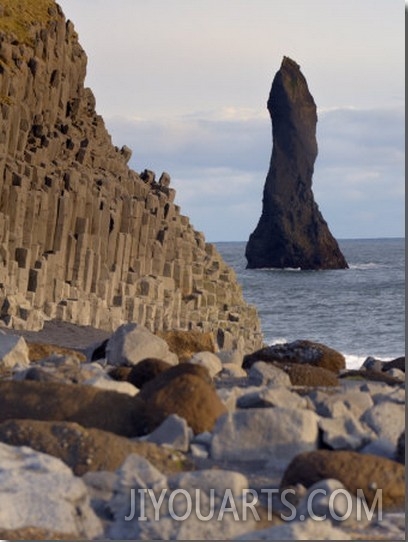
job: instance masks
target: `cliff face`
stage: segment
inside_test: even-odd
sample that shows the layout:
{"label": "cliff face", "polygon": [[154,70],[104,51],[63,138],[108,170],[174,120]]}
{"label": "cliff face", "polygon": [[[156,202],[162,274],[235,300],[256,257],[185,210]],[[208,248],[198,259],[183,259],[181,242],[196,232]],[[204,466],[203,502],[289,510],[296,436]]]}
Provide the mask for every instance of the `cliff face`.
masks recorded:
{"label": "cliff face", "polygon": [[261,268],[265,267],[282,268],[325,269],[346,268],[348,265],[319,210],[312,193],[312,179],[317,152],[316,129],[317,119],[316,106],[305,79],[296,63],[285,56],[281,66],[274,79],[267,106],[271,116],[273,132],[273,146],[270,167],[264,187],[262,215],[255,230],[250,236],[246,249],[246,255],[249,268]]}
{"label": "cliff face", "polygon": [[57,319],[112,330],[125,321],[135,321],[154,331],[174,328],[213,331],[222,347],[228,348],[240,341],[249,350],[260,345],[261,335],[256,310],[245,302],[233,271],[224,262],[213,245],[206,243],[203,235],[195,230],[174,202],[175,192],[170,186],[170,176],[164,173],[156,183],[154,172],[145,171],[139,175],[126,165],[132,152],[126,147],[119,149],[113,145],[102,118],[96,113],[94,95],[84,84],[87,58],[79,43],[72,23],[66,21],[59,6],[52,0],[25,0],[18,4],[5,0],[0,8],[0,318],[5,326],[40,330],[45,319]]}

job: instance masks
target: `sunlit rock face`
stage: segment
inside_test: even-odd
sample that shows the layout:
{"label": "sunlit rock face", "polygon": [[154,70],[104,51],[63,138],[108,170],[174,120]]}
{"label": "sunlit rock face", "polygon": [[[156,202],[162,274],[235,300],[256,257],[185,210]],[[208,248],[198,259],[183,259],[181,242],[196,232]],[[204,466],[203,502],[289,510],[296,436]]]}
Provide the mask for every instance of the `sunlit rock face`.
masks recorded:
{"label": "sunlit rock face", "polygon": [[348,268],[347,263],[318,208],[312,192],[312,178],[318,150],[316,138],[316,128],[317,120],[316,105],[298,64],[289,58],[284,56],[280,69],[275,75],[267,105],[272,120],[273,146],[270,166],[264,187],[262,215],[255,230],[250,236],[246,249],[247,268],[280,268],[329,269]]}

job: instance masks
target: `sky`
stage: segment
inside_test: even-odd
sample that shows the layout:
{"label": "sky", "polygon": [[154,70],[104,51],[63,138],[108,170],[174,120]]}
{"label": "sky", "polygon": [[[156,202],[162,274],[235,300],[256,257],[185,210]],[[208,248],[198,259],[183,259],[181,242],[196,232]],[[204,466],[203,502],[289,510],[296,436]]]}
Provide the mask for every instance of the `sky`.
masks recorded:
{"label": "sky", "polygon": [[204,232],[207,241],[247,241],[261,216],[263,187],[269,166],[272,146],[271,122],[266,104],[274,75],[279,69],[283,56],[289,56],[300,65],[318,109],[317,137],[319,150],[312,187],[316,201],[333,235],[339,239],[353,238],[403,237],[405,233],[405,134],[405,41],[404,0],[58,0],[67,18],[72,20],[88,58],[86,83],[95,93],[97,112],[103,117],[114,144],[120,147],[126,144],[133,152],[129,165],[139,173],[146,168],[155,171],[158,178],[163,170],[170,174],[172,187],[177,191],[176,202],[197,230]]}

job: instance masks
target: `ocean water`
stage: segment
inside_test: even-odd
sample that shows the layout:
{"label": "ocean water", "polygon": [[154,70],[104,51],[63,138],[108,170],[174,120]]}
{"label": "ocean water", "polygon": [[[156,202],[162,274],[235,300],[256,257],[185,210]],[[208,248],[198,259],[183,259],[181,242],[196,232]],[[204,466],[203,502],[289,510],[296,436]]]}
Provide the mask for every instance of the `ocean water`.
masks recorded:
{"label": "ocean water", "polygon": [[245,242],[230,242],[216,243],[217,248],[228,264],[235,270],[246,300],[257,307],[261,322],[265,342],[269,344],[304,339],[320,342],[343,353],[349,368],[358,368],[368,355],[387,361],[405,354],[405,239],[355,239],[338,241],[350,267],[346,270],[309,271],[268,269],[254,270],[246,269]]}

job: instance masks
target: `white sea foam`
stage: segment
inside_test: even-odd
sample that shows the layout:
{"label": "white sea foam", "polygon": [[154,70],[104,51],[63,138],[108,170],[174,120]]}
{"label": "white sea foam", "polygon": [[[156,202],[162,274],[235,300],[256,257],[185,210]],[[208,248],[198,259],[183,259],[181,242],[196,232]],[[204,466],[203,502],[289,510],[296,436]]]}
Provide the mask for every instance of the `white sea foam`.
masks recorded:
{"label": "white sea foam", "polygon": [[346,362],[346,368],[350,370],[359,369],[360,369],[362,365],[368,356],[363,355],[347,354],[343,354],[345,358]]}
{"label": "white sea foam", "polygon": [[387,267],[384,265],[372,262],[371,262],[366,263],[354,264],[349,264],[349,268],[353,270],[359,270],[378,269],[383,267]]}

